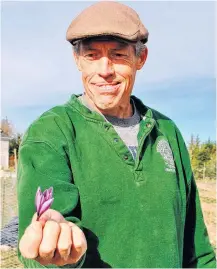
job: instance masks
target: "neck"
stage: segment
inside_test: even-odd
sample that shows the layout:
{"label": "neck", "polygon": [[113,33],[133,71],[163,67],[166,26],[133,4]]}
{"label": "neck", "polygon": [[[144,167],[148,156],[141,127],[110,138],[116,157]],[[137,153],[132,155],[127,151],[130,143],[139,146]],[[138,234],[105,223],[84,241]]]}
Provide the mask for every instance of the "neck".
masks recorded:
{"label": "neck", "polygon": [[102,109],[98,108],[90,98],[85,94],[83,94],[83,97],[86,104],[90,109],[99,113],[99,114],[111,116],[119,118],[128,118],[132,116],[133,116],[133,107],[130,102],[130,99],[129,101],[126,105],[122,105],[115,107],[111,109]]}

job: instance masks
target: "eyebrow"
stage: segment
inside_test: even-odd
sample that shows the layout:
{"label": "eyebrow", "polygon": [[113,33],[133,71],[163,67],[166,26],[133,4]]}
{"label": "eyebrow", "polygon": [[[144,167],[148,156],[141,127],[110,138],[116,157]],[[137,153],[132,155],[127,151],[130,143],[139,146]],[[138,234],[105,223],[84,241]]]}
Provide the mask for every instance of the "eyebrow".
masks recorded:
{"label": "eyebrow", "polygon": [[[91,50],[96,51],[99,49],[95,48],[94,48],[90,45],[92,45],[91,43],[93,42],[89,42],[85,44],[83,43],[82,45],[85,50]],[[125,43],[118,42],[118,43],[117,47],[110,49],[113,50],[118,50],[128,47],[129,44]]]}

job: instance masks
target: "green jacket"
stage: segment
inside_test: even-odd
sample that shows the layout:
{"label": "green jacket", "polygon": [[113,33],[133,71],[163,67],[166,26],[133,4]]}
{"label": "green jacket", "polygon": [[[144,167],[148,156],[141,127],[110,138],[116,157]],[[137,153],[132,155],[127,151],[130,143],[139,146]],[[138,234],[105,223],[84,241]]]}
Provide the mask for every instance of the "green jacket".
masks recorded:
{"label": "green jacket", "polygon": [[[158,112],[143,105],[140,100],[132,96],[139,111],[144,118],[141,122],[138,137],[139,145],[135,161],[127,147],[115,131],[112,125],[99,114],[88,109],[77,100],[77,96],[73,95],[67,104],[55,107],[45,113],[30,126],[23,139],[19,153],[18,181],[19,221],[19,240],[28,226],[35,211],[34,201],[37,188],[41,186],[42,190],[51,186],[54,188],[54,201],[52,208],[61,212],[66,219],[73,222],[82,227],[88,242],[88,249],[83,267],[97,268],[101,267],[142,268],[170,268],[191,267],[216,268],[215,255],[210,244],[203,218],[197,189],[194,180],[186,147],[180,132],[171,120]],[[25,259],[18,253],[20,259],[26,267],[44,267],[35,261]],[[58,267],[51,264],[49,267]]]}

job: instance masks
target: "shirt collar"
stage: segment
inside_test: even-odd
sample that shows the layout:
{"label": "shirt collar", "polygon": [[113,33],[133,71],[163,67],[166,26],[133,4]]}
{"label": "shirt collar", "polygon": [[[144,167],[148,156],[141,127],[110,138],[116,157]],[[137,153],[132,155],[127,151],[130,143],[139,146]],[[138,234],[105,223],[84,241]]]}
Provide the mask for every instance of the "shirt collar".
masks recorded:
{"label": "shirt collar", "polygon": [[[83,94],[77,94],[79,95],[73,94],[70,99],[66,104],[71,106],[79,112],[85,117],[93,120],[100,121],[105,121],[105,119],[102,114],[97,113],[99,112],[93,111],[92,111],[90,107],[87,104],[87,106],[81,103],[79,99],[82,95]],[[133,95],[132,94],[131,98],[133,101],[142,118],[153,118],[153,114],[151,109],[143,104],[143,102],[138,98]]]}

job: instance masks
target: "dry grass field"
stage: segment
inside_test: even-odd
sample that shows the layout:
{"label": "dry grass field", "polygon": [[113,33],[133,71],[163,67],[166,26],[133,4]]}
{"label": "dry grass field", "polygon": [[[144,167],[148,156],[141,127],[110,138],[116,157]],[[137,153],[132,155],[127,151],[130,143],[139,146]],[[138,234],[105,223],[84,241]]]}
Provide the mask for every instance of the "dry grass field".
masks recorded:
{"label": "dry grass field", "polygon": [[197,181],[197,184],[199,192],[202,208],[205,222],[207,227],[210,240],[216,251],[216,181],[210,182],[205,182]]}
{"label": "dry grass field", "polygon": [[[209,182],[205,182],[197,181],[197,185],[199,190],[200,197],[203,211],[205,222],[207,226],[210,240],[216,252],[216,181]],[[1,213],[1,229],[9,222],[11,218],[17,215],[17,209],[16,186],[16,179],[12,178],[0,178],[1,182],[1,209],[0,207]],[[6,246],[1,246],[0,250],[1,258],[1,268],[23,268],[22,264],[18,260],[16,253],[16,249]]]}

